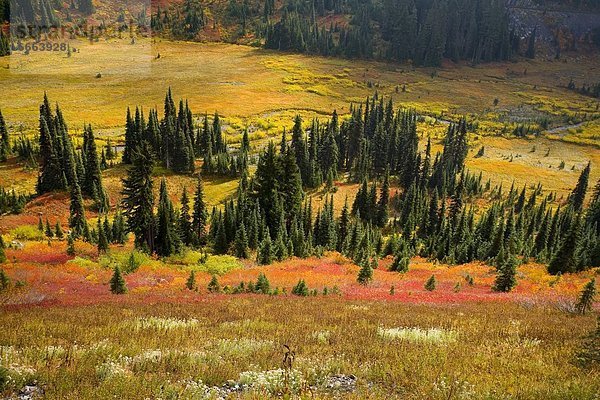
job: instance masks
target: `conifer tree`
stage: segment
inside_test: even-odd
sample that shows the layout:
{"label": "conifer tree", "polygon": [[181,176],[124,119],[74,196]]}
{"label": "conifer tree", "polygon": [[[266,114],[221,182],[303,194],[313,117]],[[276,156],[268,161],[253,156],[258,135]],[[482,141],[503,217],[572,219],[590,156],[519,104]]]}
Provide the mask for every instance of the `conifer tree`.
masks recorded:
{"label": "conifer tree", "polygon": [[595,302],[596,291],[595,282],[595,278],[592,278],[585,286],[582,291],[577,302],[576,307],[577,313],[584,314],[589,311],[592,311],[594,300]]}
{"label": "conifer tree", "polygon": [[106,235],[103,224],[101,222],[99,218],[98,221],[97,225],[98,235],[98,241],[97,246],[98,252],[99,254],[103,254],[107,252],[109,248],[109,242]]}
{"label": "conifer tree", "polygon": [[211,293],[219,293],[221,290],[221,288],[217,278],[216,275],[212,275],[212,277],[207,287],[208,291]]}
{"label": "conifer tree", "polygon": [[361,267],[358,274],[357,281],[359,284],[367,286],[372,280],[373,278],[373,269],[371,265],[370,261],[368,257],[364,257],[362,262],[361,263]]}
{"label": "conifer tree", "polygon": [[587,166],[584,169],[580,175],[576,186],[569,197],[569,203],[574,209],[577,212],[581,211],[583,206],[589,182],[589,178],[591,166],[591,163],[588,162]]}
{"label": "conifer tree", "polygon": [[297,284],[293,287],[292,292],[291,292],[293,295],[305,297],[309,296],[309,289],[306,283],[303,279],[300,279]]}
{"label": "conifer tree", "polygon": [[236,257],[243,259],[247,259],[249,256],[248,245],[248,241],[245,227],[243,223],[236,229],[235,244],[235,253]]}
{"label": "conifer tree", "polygon": [[195,271],[193,270],[191,270],[185,285],[188,290],[196,290],[197,286],[196,282]]}
{"label": "conifer tree", "polygon": [[498,268],[498,270],[493,289],[500,292],[509,292],[513,289],[516,284],[516,267],[517,261],[514,257],[509,255]]}
{"label": "conifer tree", "polygon": [[257,262],[262,265],[267,265],[273,262],[274,251],[270,235],[266,233],[259,247],[258,252]]}
{"label": "conifer tree", "polygon": [[581,231],[580,216],[578,215],[575,219],[570,229],[567,233],[558,250],[548,266],[548,273],[555,275],[559,273],[575,272],[577,263],[576,256],[576,252],[581,235]]}
{"label": "conifer tree", "polygon": [[59,239],[63,239],[64,235],[61,225],[59,221],[57,221],[55,225],[55,236]]}
{"label": "conifer tree", "polygon": [[261,272],[260,272],[258,276],[257,281],[255,287],[255,291],[258,293],[266,294],[270,294],[270,283],[265,274]]}
{"label": "conifer tree", "polygon": [[437,283],[434,275],[432,275],[427,281],[424,286],[424,288],[428,291],[433,291],[436,289]]}
{"label": "conifer tree", "polygon": [[54,233],[48,219],[46,217],[45,233],[46,237],[47,237],[50,239],[54,237]]}
{"label": "conifer tree", "polygon": [[94,135],[91,125],[89,125],[84,128],[83,147],[82,152],[85,156],[86,163],[85,166],[85,174],[83,178],[83,182],[81,186],[82,192],[93,198],[99,212],[106,212],[108,209],[108,199],[102,183],[100,166],[97,153]]}
{"label": "conifer tree", "polygon": [[410,260],[409,256],[403,252],[399,252],[396,256],[393,263],[392,264],[390,270],[395,272],[399,272],[403,273],[408,272]]}
{"label": "conifer tree", "polygon": [[388,221],[389,215],[388,209],[389,197],[389,192],[390,188],[389,183],[389,175],[387,172],[382,186],[378,203],[377,208],[377,220],[376,222],[379,227],[385,227]]}
{"label": "conifer tree", "polygon": [[5,251],[5,244],[3,239],[1,235],[0,236],[0,264],[4,263],[8,260],[7,259]]}
{"label": "conifer tree", "polygon": [[176,238],[177,234],[175,226],[173,206],[168,196],[165,178],[162,178],[159,194],[159,200],[157,216],[157,224],[155,244],[156,252],[159,256],[167,257],[174,253],[176,249]]}
{"label": "conifer tree", "polygon": [[8,132],[4,118],[0,109],[0,162],[6,161],[10,152],[10,144],[9,139]]}
{"label": "conifer tree", "polygon": [[71,234],[69,234],[67,238],[67,243],[66,254],[70,256],[74,256],[75,254],[75,249],[73,235]]}
{"label": "conifer tree", "polygon": [[127,292],[127,288],[126,283],[122,275],[120,268],[117,266],[115,266],[112,277],[110,281],[110,291],[114,294],[124,294]]}
{"label": "conifer tree", "polygon": [[137,248],[150,252],[155,252],[155,222],[153,213],[154,199],[152,178],[153,164],[152,156],[147,142],[143,141],[133,157],[133,165],[129,168],[127,178],[123,179],[122,202],[123,210],[127,220],[128,229],[135,234],[135,244]]}
{"label": "conifer tree", "polygon": [[69,228],[71,228],[71,233],[75,239],[76,238],[81,236],[85,237],[88,230],[85,215],[83,200],[80,188],[78,182],[71,186]]}
{"label": "conifer tree", "polygon": [[190,216],[190,212],[189,199],[187,195],[187,190],[184,186],[183,193],[181,199],[181,207],[179,219],[179,232],[181,240],[185,245],[192,245],[194,242],[194,235],[192,229],[192,225]]}
{"label": "conifer tree", "polygon": [[203,243],[205,241],[206,233],[206,229],[208,217],[208,213],[206,204],[204,198],[204,194],[203,183],[201,175],[198,175],[198,181],[196,191],[194,197],[194,201],[192,219],[192,229],[196,239],[199,243]]}

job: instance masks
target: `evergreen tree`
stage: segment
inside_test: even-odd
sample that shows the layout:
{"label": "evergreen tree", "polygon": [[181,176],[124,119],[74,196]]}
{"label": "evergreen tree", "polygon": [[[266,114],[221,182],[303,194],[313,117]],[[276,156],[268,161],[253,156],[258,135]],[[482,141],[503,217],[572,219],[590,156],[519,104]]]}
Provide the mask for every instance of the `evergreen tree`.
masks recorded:
{"label": "evergreen tree", "polygon": [[433,291],[436,289],[437,283],[434,275],[432,275],[427,281],[424,286],[424,288],[428,291]]}
{"label": "evergreen tree", "polygon": [[7,259],[5,251],[5,244],[3,239],[1,235],[0,236],[0,264],[4,263],[8,260]]}
{"label": "evergreen tree", "polygon": [[157,216],[157,233],[155,243],[156,253],[160,256],[167,257],[174,253],[176,249],[176,240],[177,234],[175,226],[173,206],[168,196],[165,178],[162,178],[159,194],[159,200]]}
{"label": "evergreen tree", "polygon": [[108,210],[108,199],[102,183],[100,166],[97,153],[94,135],[91,125],[84,128],[83,145],[82,151],[85,155],[85,174],[81,186],[82,192],[88,195],[94,199],[98,211],[105,212]]}
{"label": "evergreen tree", "polygon": [[585,286],[582,291],[580,295],[576,305],[576,309],[579,314],[584,314],[589,311],[592,311],[594,301],[596,295],[595,278],[592,278]]}
{"label": "evergreen tree", "polygon": [[357,280],[359,284],[367,286],[372,280],[373,278],[373,269],[371,265],[370,261],[368,257],[364,257],[363,261],[361,263],[361,267],[358,274]]}
{"label": "evergreen tree", "polygon": [[389,176],[387,172],[382,186],[378,203],[377,208],[377,225],[384,228],[388,221],[389,215],[388,211],[389,195],[390,186],[389,185]]}
{"label": "evergreen tree", "polygon": [[303,279],[300,279],[296,285],[292,288],[292,292],[291,292],[293,295],[305,297],[309,296],[309,289],[306,283]]}
{"label": "evergreen tree", "polygon": [[198,175],[198,181],[196,190],[194,198],[194,202],[192,220],[192,229],[196,239],[199,243],[203,243],[205,241],[207,221],[208,219],[208,213],[205,201],[204,200],[204,194],[203,183],[201,175]]}
{"label": "evergreen tree", "polygon": [[63,239],[64,235],[61,225],[59,221],[57,221],[55,225],[55,236],[59,239]]}
{"label": "evergreen tree", "polygon": [[273,261],[274,251],[271,240],[270,235],[266,233],[259,247],[258,252],[257,262],[262,265],[270,265]]}
{"label": "evergreen tree", "polygon": [[54,233],[50,224],[47,218],[46,217],[46,222],[45,235],[50,239],[54,237]]}
{"label": "evergreen tree", "polygon": [[548,273],[555,275],[559,273],[575,272],[577,263],[576,257],[576,251],[578,247],[581,234],[580,217],[577,216],[565,238],[548,266]]}
{"label": "evergreen tree", "polygon": [[235,253],[236,257],[243,259],[249,258],[248,244],[248,240],[244,224],[242,223],[236,231],[235,242]]}
{"label": "evergreen tree", "polygon": [[99,254],[103,254],[107,252],[109,248],[109,242],[106,235],[103,224],[100,221],[100,219],[98,219],[97,230],[98,228],[98,241],[97,246],[98,252]]}
{"label": "evergreen tree", "polygon": [[70,256],[74,256],[75,254],[75,250],[74,239],[72,234],[69,234],[67,238],[67,243],[66,254]]}
{"label": "evergreen tree", "polygon": [[512,256],[508,256],[500,266],[499,266],[497,274],[494,285],[494,290],[501,292],[509,292],[513,289],[516,284],[516,268],[517,260]]}
{"label": "evergreen tree", "polygon": [[8,132],[4,118],[0,109],[0,162],[6,161],[10,152],[11,152],[10,148],[10,144]]}
{"label": "evergreen tree", "polygon": [[212,277],[209,283],[207,288],[210,293],[219,293],[221,290],[221,288],[217,278],[216,275],[212,275]]}
{"label": "evergreen tree", "polygon": [[581,211],[583,206],[589,182],[589,178],[591,166],[589,162],[582,172],[579,178],[576,186],[569,197],[569,203],[574,209],[577,212]]}
{"label": "evergreen tree", "polygon": [[87,225],[84,208],[82,194],[78,183],[75,183],[71,188],[70,205],[70,209],[69,226],[71,229],[71,234],[75,238],[82,236],[84,236],[87,231]]}
{"label": "evergreen tree", "polygon": [[195,273],[195,271],[193,270],[191,270],[185,285],[188,290],[196,290],[197,288]]}
{"label": "evergreen tree", "polygon": [[270,294],[270,283],[264,273],[260,272],[258,276],[257,281],[255,287],[255,291],[258,293],[266,294]]}
{"label": "evergreen tree", "polygon": [[123,188],[122,193],[123,197],[122,204],[127,221],[128,229],[135,234],[135,243],[136,247],[149,252],[155,252],[155,222],[153,213],[154,199],[152,177],[152,172],[154,166],[151,153],[147,142],[143,141],[138,150],[134,153],[133,160],[133,164],[128,171],[127,178],[123,179]]}
{"label": "evergreen tree", "polygon": [[194,242],[194,234],[192,228],[190,213],[189,199],[187,195],[187,189],[184,187],[183,193],[181,199],[181,207],[179,219],[179,234],[182,242],[186,245],[192,245]]}
{"label": "evergreen tree", "polygon": [[127,291],[126,283],[121,273],[120,267],[116,266],[113,271],[113,275],[110,281],[110,291],[114,294],[125,294]]}
{"label": "evergreen tree", "polygon": [[392,264],[390,270],[395,272],[399,272],[403,273],[408,272],[410,261],[410,257],[406,254],[403,252],[399,252],[396,256],[393,263]]}

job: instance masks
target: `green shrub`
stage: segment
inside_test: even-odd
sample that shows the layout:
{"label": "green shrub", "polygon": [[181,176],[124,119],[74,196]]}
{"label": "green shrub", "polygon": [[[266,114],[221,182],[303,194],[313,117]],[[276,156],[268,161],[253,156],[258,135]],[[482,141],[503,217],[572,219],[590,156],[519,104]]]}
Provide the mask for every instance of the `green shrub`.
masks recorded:
{"label": "green shrub", "polygon": [[45,236],[43,232],[38,230],[36,226],[23,225],[25,226],[20,226],[13,229],[10,233],[12,237],[18,240],[27,241],[41,241],[45,240]]}

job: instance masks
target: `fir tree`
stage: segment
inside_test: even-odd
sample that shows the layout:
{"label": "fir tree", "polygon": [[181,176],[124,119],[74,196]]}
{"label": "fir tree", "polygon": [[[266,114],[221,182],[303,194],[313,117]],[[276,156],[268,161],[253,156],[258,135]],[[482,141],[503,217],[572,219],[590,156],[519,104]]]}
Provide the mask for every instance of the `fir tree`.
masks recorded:
{"label": "fir tree", "polygon": [[10,143],[5,121],[0,109],[0,162],[6,161],[10,152]]}
{"label": "fir tree", "polygon": [[357,281],[359,284],[367,286],[372,280],[373,278],[373,269],[370,262],[368,257],[364,257],[363,261],[361,263],[361,267],[358,274]]}
{"label": "fir tree", "polygon": [[248,240],[245,227],[243,222],[236,231],[235,242],[235,253],[236,257],[243,259],[249,258],[248,244]]}
{"label": "fir tree", "polygon": [[569,197],[569,203],[574,209],[577,212],[581,211],[586,195],[589,182],[589,178],[591,166],[589,162],[580,175],[576,186]]}
{"label": "fir tree", "polygon": [[291,293],[294,295],[299,296],[305,297],[309,296],[309,289],[307,285],[303,279],[300,279],[296,285],[293,288]]}
{"label": "fir tree", "polygon": [[516,268],[517,260],[512,256],[508,256],[504,261],[498,268],[497,274],[493,288],[497,291],[502,292],[509,292],[513,289],[516,284]]}
{"label": "fir tree", "polygon": [[408,272],[410,261],[410,257],[403,252],[400,252],[395,258],[390,268],[391,271],[404,273]]}
{"label": "fir tree", "polygon": [[110,291],[114,294],[125,294],[127,291],[126,283],[122,275],[119,267],[115,266],[112,277],[110,281]]}
{"label": "fir tree", "polygon": [[165,178],[162,178],[159,194],[159,200],[157,216],[157,224],[155,244],[156,252],[159,256],[167,257],[174,253],[177,246],[176,241],[177,233],[175,228],[174,213],[173,206],[168,196]]}
{"label": "fir tree", "polygon": [[203,243],[205,239],[206,233],[206,229],[208,217],[208,213],[206,205],[204,198],[204,193],[202,177],[198,174],[198,181],[196,191],[194,197],[194,201],[192,219],[192,229],[196,239],[199,243]]}
{"label": "fir tree", "polygon": [[188,290],[196,290],[197,286],[196,282],[195,271],[193,270],[191,270],[185,285]]}
{"label": "fir tree", "polygon": [[258,276],[257,281],[255,287],[255,291],[258,293],[266,294],[270,294],[270,283],[264,273],[260,272]]}
{"label": "fir tree", "polygon": [[575,272],[577,263],[576,257],[576,253],[581,235],[580,217],[577,216],[565,238],[548,266],[548,273],[555,275],[559,273]]}
{"label": "fir tree", "polygon": [[98,241],[97,246],[98,252],[99,254],[103,254],[107,252],[109,248],[109,242],[106,235],[103,224],[100,221],[100,219],[98,219],[97,230],[98,228]]}
{"label": "fir tree", "polygon": [[63,239],[64,235],[61,225],[59,221],[57,221],[55,225],[55,236],[59,239]]}
{"label": "fir tree", "polygon": [[427,281],[424,286],[424,288],[428,291],[434,291],[436,288],[437,284],[436,279],[434,275],[432,275]]}
{"label": "fir tree", "polygon": [[50,239],[54,237],[54,233],[48,219],[46,217],[45,233],[46,237],[47,237]]}
{"label": "fir tree", "polygon": [[219,293],[221,290],[221,288],[217,278],[216,275],[212,275],[212,277],[209,283],[207,288],[210,293]]}
{"label": "fir tree", "polygon": [[123,188],[122,193],[123,197],[122,204],[127,221],[128,229],[135,234],[135,243],[136,247],[152,253],[155,249],[155,222],[153,213],[154,199],[152,177],[153,166],[154,166],[150,150],[147,143],[143,141],[139,148],[135,153],[133,157],[133,165],[129,168],[127,178],[123,179]]}
{"label": "fir tree", "polygon": [[70,256],[74,256],[75,254],[75,250],[74,239],[72,234],[69,234],[67,238],[67,243],[66,254]]}
{"label": "fir tree", "polygon": [[190,214],[189,199],[187,195],[187,189],[184,187],[183,193],[181,199],[181,207],[179,219],[179,232],[181,240],[185,245],[192,245],[194,242],[194,235],[192,229]]}
{"label": "fir tree", "polygon": [[270,235],[266,233],[259,247],[258,252],[257,262],[262,265],[268,265],[272,263],[274,255],[274,251]]}
{"label": "fir tree", "polygon": [[75,183],[71,188],[70,205],[70,209],[69,226],[71,229],[71,233],[75,238],[77,237],[84,236],[87,231],[87,223],[85,217],[85,213],[83,204],[83,200],[80,188],[78,183]]}
{"label": "fir tree", "polygon": [[4,263],[8,260],[7,259],[5,251],[5,244],[3,239],[1,235],[0,236],[0,264]]}
{"label": "fir tree", "polygon": [[592,311],[594,300],[595,302],[596,291],[595,282],[595,278],[592,278],[585,286],[582,291],[575,307],[578,314],[584,314],[589,311]]}

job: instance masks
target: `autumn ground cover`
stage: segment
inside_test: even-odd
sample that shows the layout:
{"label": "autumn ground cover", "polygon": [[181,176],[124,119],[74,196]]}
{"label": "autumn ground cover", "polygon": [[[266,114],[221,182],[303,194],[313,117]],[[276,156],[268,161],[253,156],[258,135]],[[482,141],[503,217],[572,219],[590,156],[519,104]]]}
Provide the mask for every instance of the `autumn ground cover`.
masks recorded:
{"label": "autumn ground cover", "polygon": [[[600,390],[598,373],[578,368],[575,357],[583,338],[594,326],[593,316],[572,316],[556,305],[556,294],[571,297],[585,277],[566,276],[552,286],[538,265],[520,267],[518,288],[508,296],[491,293],[489,268],[477,265],[459,267],[435,266],[416,259],[407,275],[385,272],[385,262],[375,272],[374,284],[364,289],[355,283],[356,268],[332,253],[320,259],[297,260],[262,268],[242,264],[220,276],[222,285],[234,285],[240,280],[255,280],[259,271],[264,272],[273,286],[285,287],[288,293],[275,296],[242,294],[208,294],[205,288],[210,276],[196,265],[165,266],[151,259],[125,278],[130,290],[126,295],[111,295],[107,286],[111,271],[93,261],[66,260],[48,256],[59,250],[44,251],[45,244],[27,243],[20,262],[16,250],[8,253],[18,261],[3,266],[11,278],[26,283],[6,298],[0,317],[0,359],[8,368],[12,388],[36,380],[49,399],[104,398],[216,398],[219,388],[239,386],[246,389],[233,393],[231,398],[300,398],[515,399],[595,399]],[[299,275],[320,294],[302,298],[288,294]],[[355,384],[344,392],[337,391],[328,384],[334,376],[355,376]],[[198,268],[199,292],[185,290],[184,286],[188,268]],[[438,278],[438,287],[432,293],[423,290],[423,281],[433,272]],[[294,362],[286,369],[282,364],[286,344],[295,352]],[[466,283],[457,291],[454,283],[468,273],[475,279],[472,287]],[[93,249],[78,245],[78,252],[93,259]],[[323,286],[337,285],[339,292],[322,295]],[[389,295],[390,284],[396,287],[395,295]],[[38,259],[24,255],[34,252]]]}
{"label": "autumn ground cover", "polygon": [[[441,265],[416,257],[405,274],[387,271],[392,259],[382,259],[368,287],[356,283],[357,267],[337,253],[325,253],[322,258],[294,259],[264,267],[228,256],[211,256],[203,263],[201,253],[190,251],[161,260],[134,252],[137,268],[124,276],[129,291],[124,295],[111,295],[108,284],[114,264],[124,265],[133,250],[132,243],[112,247],[109,254],[98,256],[95,246],[77,241],[75,256],[67,256],[64,240],[22,240],[23,248],[7,248],[7,263],[2,265],[12,284],[0,297],[0,358],[11,379],[5,393],[9,394],[27,382],[37,381],[47,398],[215,398],[223,387],[244,386],[244,391],[232,393],[232,398],[343,398],[520,399],[594,399],[600,391],[598,373],[577,367],[575,356],[585,335],[594,328],[594,318],[570,313],[578,292],[596,271],[552,277],[538,263],[519,266],[516,287],[510,294],[493,292],[494,269],[478,263],[456,266]],[[279,295],[231,294],[230,289],[242,282],[256,281],[259,273],[264,273]],[[348,392],[337,392],[329,383],[334,376],[356,376]],[[300,278],[305,280],[311,293],[308,297],[293,296],[290,291]],[[290,346],[297,355],[290,369],[283,368],[284,345]],[[208,293],[207,286],[212,275],[218,276],[222,293]],[[191,270],[196,272],[197,291],[184,287]],[[433,274],[438,282],[434,291],[425,290],[424,283]]]}

